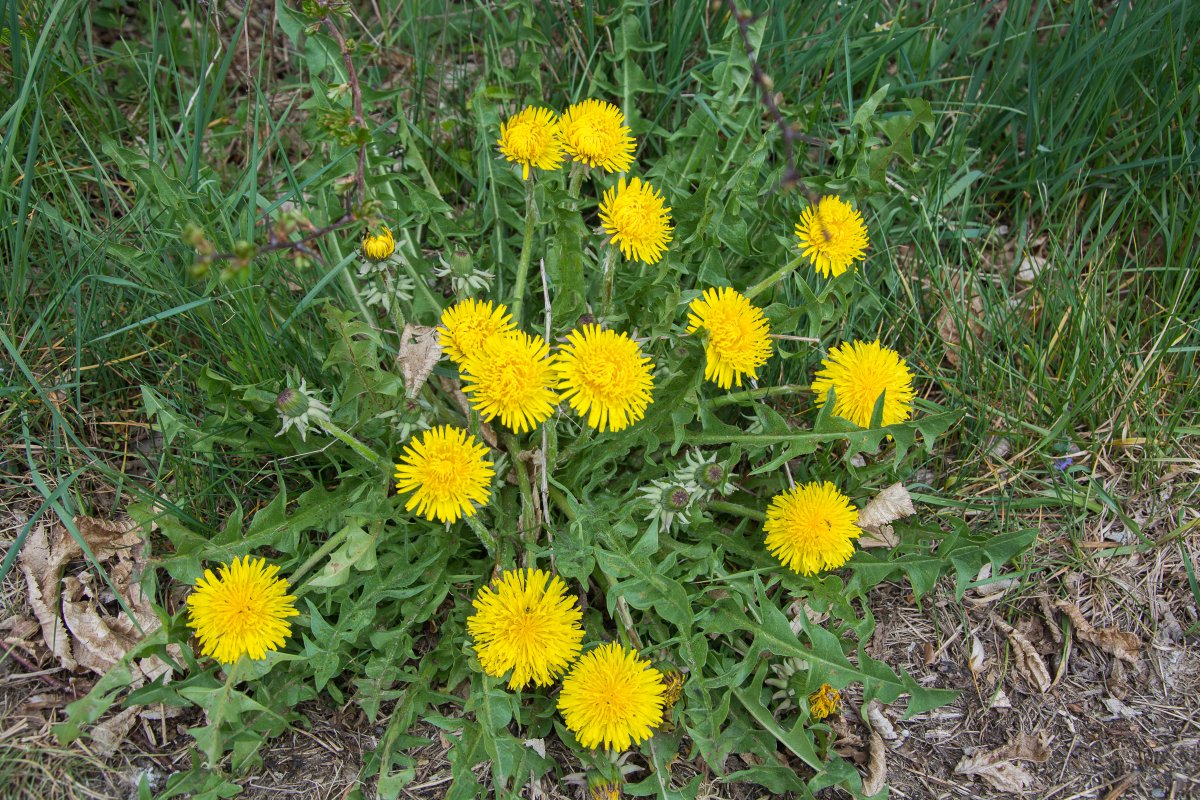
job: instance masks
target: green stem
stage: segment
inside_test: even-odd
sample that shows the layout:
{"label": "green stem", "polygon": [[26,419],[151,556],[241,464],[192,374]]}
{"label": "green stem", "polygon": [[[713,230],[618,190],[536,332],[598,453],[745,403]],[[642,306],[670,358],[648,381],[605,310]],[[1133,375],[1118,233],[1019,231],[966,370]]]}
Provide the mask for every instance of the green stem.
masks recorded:
{"label": "green stem", "polygon": [[346,444],[359,456],[377,466],[384,463],[383,459],[367,446],[331,421],[324,420],[319,423],[325,432]]}
{"label": "green stem", "polygon": [[289,579],[289,585],[295,589],[294,594],[298,594],[300,590],[300,582],[306,574],[310,571],[330,553],[340,545],[347,536],[350,530],[350,526],[346,526],[330,537],[295,571]]}
{"label": "green stem", "polygon": [[477,517],[473,515],[465,518],[469,526],[481,541],[490,556],[495,558],[498,550],[496,536],[489,531]]}
{"label": "green stem", "polygon": [[511,305],[513,318],[517,326],[522,325],[522,315],[527,281],[533,247],[533,242],[536,220],[536,208],[534,200],[534,184],[532,180],[526,182],[527,191],[526,204],[526,218],[522,244],[513,291]]}
{"label": "green stem", "polygon": [[760,511],[726,501],[716,500],[712,500],[707,503],[707,507],[711,510],[742,517],[762,522],[766,520],[766,514]]}
{"label": "green stem", "polygon": [[349,264],[341,270],[341,278],[348,292],[354,299],[364,322],[369,324],[375,317],[367,306],[360,293],[353,275],[351,274]]}
{"label": "green stem", "polygon": [[809,391],[811,386],[801,384],[786,384],[784,385],[763,387],[722,395],[709,400],[709,408],[715,408],[735,404],[744,401],[750,401],[789,395]]}
{"label": "green stem", "polygon": [[528,550],[536,543],[538,530],[534,522],[535,518],[532,486],[525,462],[520,457],[520,448],[514,435],[506,430],[502,435],[505,446],[509,453],[517,479],[518,488],[522,499],[522,510],[518,523]]}
{"label": "green stem", "polygon": [[579,197],[580,191],[583,178],[588,168],[581,162],[573,162],[569,180],[568,195],[571,199],[578,201]]}
{"label": "green stem", "polygon": [[752,299],[784,278],[789,275],[806,262],[803,256],[799,256],[770,275],[764,280],[748,289],[745,294],[748,299]]}
{"label": "green stem", "polygon": [[611,245],[606,249],[603,267],[603,298],[600,317],[604,321],[610,316],[615,273],[616,247]]}

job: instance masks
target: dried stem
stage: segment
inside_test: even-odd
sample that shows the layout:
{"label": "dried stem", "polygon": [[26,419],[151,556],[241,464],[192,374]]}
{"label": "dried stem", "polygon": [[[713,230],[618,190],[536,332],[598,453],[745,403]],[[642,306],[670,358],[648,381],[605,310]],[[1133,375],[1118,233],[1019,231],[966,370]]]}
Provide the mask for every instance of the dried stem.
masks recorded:
{"label": "dried stem", "polygon": [[740,12],[734,0],[725,0],[729,12],[737,24],[742,43],[750,65],[752,78],[759,89],[762,101],[780,132],[784,146],[787,165],[780,185],[786,188],[798,185],[808,196],[811,203],[816,203],[817,197],[802,179],[797,166],[794,143],[799,142],[816,145],[825,145],[820,139],[804,135],[785,119],[774,98],[772,81],[764,72],[759,64],[749,37],[749,28],[757,18],[749,12]]}

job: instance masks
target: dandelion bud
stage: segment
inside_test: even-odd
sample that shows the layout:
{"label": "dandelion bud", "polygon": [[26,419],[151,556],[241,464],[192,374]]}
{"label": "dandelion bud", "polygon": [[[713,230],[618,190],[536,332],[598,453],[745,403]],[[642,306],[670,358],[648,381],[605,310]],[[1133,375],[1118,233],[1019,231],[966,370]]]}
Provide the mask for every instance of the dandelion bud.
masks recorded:
{"label": "dandelion bud", "polygon": [[392,256],[395,251],[395,241],[389,228],[381,225],[381,233],[375,234],[368,232],[362,241],[362,255],[370,261],[378,263]]}
{"label": "dandelion bud", "polygon": [[691,498],[690,493],[685,489],[681,487],[674,487],[667,493],[665,505],[669,508],[677,512],[687,508]]}
{"label": "dandelion bud", "polygon": [[299,417],[308,411],[310,404],[308,399],[303,393],[291,388],[286,388],[276,397],[276,405],[280,415],[288,417]]}
{"label": "dandelion bud", "polygon": [[276,399],[276,407],[282,422],[282,427],[276,435],[281,436],[290,428],[295,427],[300,435],[302,441],[306,441],[306,435],[311,424],[329,421],[329,407],[320,401],[315,395],[308,392],[303,378],[298,388],[289,387],[280,392]]}

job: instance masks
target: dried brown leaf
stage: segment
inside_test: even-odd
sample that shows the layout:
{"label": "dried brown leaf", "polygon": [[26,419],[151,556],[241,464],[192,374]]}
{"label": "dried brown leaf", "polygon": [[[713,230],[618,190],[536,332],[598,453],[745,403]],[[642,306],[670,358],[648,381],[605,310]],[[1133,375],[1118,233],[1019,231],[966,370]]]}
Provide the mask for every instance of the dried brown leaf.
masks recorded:
{"label": "dried brown leaf", "polygon": [[890,549],[896,547],[899,543],[899,537],[895,532],[893,526],[888,523],[870,531],[865,531],[857,541],[860,548],[886,548]]}
{"label": "dried brown leaf", "polygon": [[878,733],[873,732],[870,737],[869,744],[869,758],[866,773],[862,782],[862,794],[869,797],[879,793],[883,790],[887,779],[886,756],[886,748],[881,737]]}
{"label": "dried brown leaf", "polygon": [[881,490],[859,513],[857,523],[859,527],[865,530],[876,529],[883,525],[891,523],[899,519],[915,514],[910,495],[901,483],[897,482]]}
{"label": "dried brown leaf", "polygon": [[[954,367],[960,366],[963,332],[968,337],[980,342],[984,339],[986,331],[980,321],[984,315],[983,300],[972,283],[964,292],[959,278],[952,278],[951,287],[941,298],[942,306],[936,321],[938,332],[943,341],[946,359]],[[960,322],[965,330],[960,334]]]}
{"label": "dried brown leaf", "polygon": [[867,720],[873,731],[886,740],[896,740],[897,734],[893,724],[883,712],[883,705],[879,700],[873,699],[867,704],[866,711]]}
{"label": "dried brown leaf", "polygon": [[106,757],[113,754],[124,741],[138,719],[138,707],[132,707],[123,710],[91,728],[88,732],[93,742],[93,750],[101,757]]}
{"label": "dried brown leaf", "polygon": [[1135,664],[1138,660],[1140,655],[1141,641],[1136,635],[1116,628],[1095,628],[1083,616],[1077,605],[1061,599],[1056,605],[1070,620],[1079,638],[1128,663]]}
{"label": "dried brown leaf", "polygon": [[1038,653],[1026,637],[1005,622],[997,616],[992,615],[993,623],[1005,634],[1013,649],[1015,662],[1018,670],[1030,684],[1043,693],[1049,690],[1052,680],[1042,656]]}
{"label": "dried brown leaf", "polygon": [[967,665],[973,675],[978,676],[984,669],[986,665],[986,655],[980,638],[976,637],[971,640],[971,647],[967,661]]}
{"label": "dried brown leaf", "polygon": [[441,351],[436,328],[407,323],[402,331],[397,359],[405,387],[406,396],[410,399],[414,399],[429,377],[441,356]]}
{"label": "dried brown leaf", "polygon": [[1020,760],[1041,763],[1049,759],[1050,755],[1045,738],[1041,735],[1019,734],[1007,744],[999,748],[964,757],[955,767],[956,774],[980,777],[998,791],[1013,793],[1026,793],[1034,786],[1034,776],[1015,762]]}

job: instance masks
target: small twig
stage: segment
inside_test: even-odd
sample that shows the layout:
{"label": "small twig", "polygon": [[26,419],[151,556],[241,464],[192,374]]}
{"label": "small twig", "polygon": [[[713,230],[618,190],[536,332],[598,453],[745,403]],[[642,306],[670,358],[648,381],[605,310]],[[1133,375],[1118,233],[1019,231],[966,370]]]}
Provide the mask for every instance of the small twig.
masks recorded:
{"label": "small twig", "polygon": [[781,186],[787,188],[798,186],[807,194],[811,203],[816,204],[817,198],[801,177],[797,167],[794,143],[798,141],[816,145],[824,145],[821,140],[805,136],[786,120],[775,101],[773,91],[773,82],[764,72],[759,64],[749,37],[749,28],[757,18],[749,12],[742,13],[737,7],[735,0],[726,0],[726,5],[737,24],[742,43],[750,65],[752,78],[760,92],[763,102],[780,132],[783,141],[787,163]]}
{"label": "small twig", "polygon": [[4,656],[9,657],[31,672],[31,675],[9,677],[37,677],[52,687],[64,691],[73,691],[69,685],[51,676],[16,651],[16,645],[4,644]]}
{"label": "small twig", "polygon": [[[348,78],[353,104],[354,123],[363,129],[367,128],[363,111],[361,90],[356,70],[344,36],[333,21],[332,13],[324,18],[323,23],[337,42],[342,55]],[[363,142],[359,146],[355,182],[356,190],[353,198],[347,193],[346,200],[346,213],[351,216],[356,200],[360,205],[365,195],[365,162],[367,143]]]}
{"label": "small twig", "polygon": [[[255,255],[282,250],[298,250],[307,254],[316,256],[317,254],[305,246],[307,243],[340,229],[357,221],[352,214],[347,213],[335,222],[317,229],[297,240],[283,239],[275,239],[273,232],[269,234],[269,243],[255,248]],[[223,252],[207,257],[213,260],[226,260],[236,258],[237,254],[230,252]]]}

